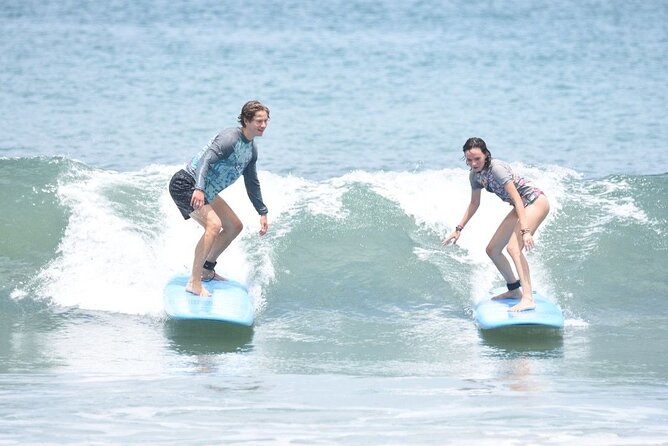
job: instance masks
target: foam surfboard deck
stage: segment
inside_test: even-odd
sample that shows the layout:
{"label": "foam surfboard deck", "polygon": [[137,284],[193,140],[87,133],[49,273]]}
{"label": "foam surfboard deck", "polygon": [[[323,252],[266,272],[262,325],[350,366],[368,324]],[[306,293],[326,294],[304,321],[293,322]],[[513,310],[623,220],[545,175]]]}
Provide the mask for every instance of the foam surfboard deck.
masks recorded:
{"label": "foam surfboard deck", "polygon": [[[492,300],[490,295],[481,300],[475,307],[474,316],[476,322],[481,329],[492,329],[512,326],[533,325],[557,328],[563,328],[564,323],[564,319],[562,311],[560,307],[534,290],[533,297],[536,304],[536,309],[519,312],[512,312],[508,310],[518,303],[520,299],[510,299]],[[498,295],[506,289],[496,290]]]}
{"label": "foam surfboard deck", "polygon": [[254,308],[246,287],[239,283],[231,280],[205,282],[204,286],[212,293],[210,297],[200,297],[186,291],[185,287],[189,279],[189,275],[176,275],[169,280],[164,289],[164,305],[166,314],[172,319],[183,320],[210,320],[250,326],[254,323]]}

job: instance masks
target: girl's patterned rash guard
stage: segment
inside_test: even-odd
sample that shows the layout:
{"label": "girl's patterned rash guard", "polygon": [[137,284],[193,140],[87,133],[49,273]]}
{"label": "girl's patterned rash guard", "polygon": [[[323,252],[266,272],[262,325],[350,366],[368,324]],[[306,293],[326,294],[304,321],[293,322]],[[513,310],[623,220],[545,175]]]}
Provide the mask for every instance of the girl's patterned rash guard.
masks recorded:
{"label": "girl's patterned rash guard", "polygon": [[486,190],[495,194],[504,201],[512,205],[513,204],[505,188],[506,183],[513,181],[523,201],[525,207],[534,202],[543,192],[522,177],[514,173],[508,164],[498,159],[492,159],[489,167],[484,169],[478,173],[471,171],[469,177],[471,186],[474,190],[485,188]]}

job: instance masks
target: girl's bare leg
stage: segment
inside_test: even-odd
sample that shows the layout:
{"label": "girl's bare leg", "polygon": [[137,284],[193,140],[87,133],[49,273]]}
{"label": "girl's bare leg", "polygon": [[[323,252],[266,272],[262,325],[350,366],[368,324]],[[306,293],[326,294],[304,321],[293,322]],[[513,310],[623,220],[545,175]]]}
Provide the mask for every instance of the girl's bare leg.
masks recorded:
{"label": "girl's bare leg", "polygon": [[[504,219],[488,244],[486,250],[488,255],[495,265],[507,283],[513,283],[517,281],[515,274],[507,258],[503,252],[503,248],[507,246],[512,236],[517,225],[517,215],[512,209]],[[520,298],[520,290],[516,289],[505,292],[493,297],[492,299]]]}
{"label": "girl's bare leg", "polygon": [[[519,225],[516,225],[515,231],[508,245],[507,250],[513,261],[518,272],[522,286],[522,292],[520,302],[511,308],[510,311],[520,311],[529,310],[535,308],[535,304],[533,300],[533,293],[531,281],[529,265],[523,253],[524,244],[520,230]],[[532,204],[525,208],[525,213],[532,236],[548,215],[550,208],[549,202],[544,195],[540,195]]]}

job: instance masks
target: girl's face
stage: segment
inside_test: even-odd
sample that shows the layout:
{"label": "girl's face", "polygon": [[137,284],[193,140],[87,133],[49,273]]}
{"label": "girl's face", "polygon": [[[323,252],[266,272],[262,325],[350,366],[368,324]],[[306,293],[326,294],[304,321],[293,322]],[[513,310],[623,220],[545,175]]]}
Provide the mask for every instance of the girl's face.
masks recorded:
{"label": "girl's face", "polygon": [[486,156],[481,149],[475,147],[470,149],[465,152],[465,156],[467,165],[475,172],[479,172],[483,169],[486,160]]}

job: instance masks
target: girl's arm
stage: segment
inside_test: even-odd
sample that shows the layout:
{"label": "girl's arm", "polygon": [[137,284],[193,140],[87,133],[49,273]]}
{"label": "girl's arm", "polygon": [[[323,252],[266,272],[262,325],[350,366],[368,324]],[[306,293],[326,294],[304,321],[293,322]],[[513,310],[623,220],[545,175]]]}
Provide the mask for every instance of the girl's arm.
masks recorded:
{"label": "girl's arm", "polygon": [[524,247],[531,250],[534,246],[533,236],[532,235],[536,228],[530,228],[528,225],[523,201],[515,185],[511,180],[504,186],[514,206],[515,211],[518,218],[519,230],[519,237],[521,241],[521,248]]}
{"label": "girl's arm", "polygon": [[459,225],[456,226],[455,230],[442,240],[442,245],[447,245],[451,242],[456,243],[460,235],[462,230],[471,218],[476,212],[480,204],[481,194],[481,189],[472,189],[471,193],[471,197],[469,205],[462,218]]}
{"label": "girl's arm", "polygon": [[530,229],[527,225],[525,210],[523,201],[513,181],[508,181],[504,186],[505,189],[509,196],[511,200],[518,218],[520,230]]}

